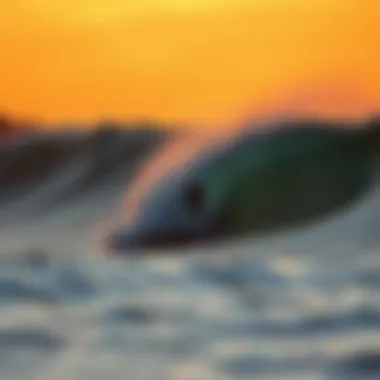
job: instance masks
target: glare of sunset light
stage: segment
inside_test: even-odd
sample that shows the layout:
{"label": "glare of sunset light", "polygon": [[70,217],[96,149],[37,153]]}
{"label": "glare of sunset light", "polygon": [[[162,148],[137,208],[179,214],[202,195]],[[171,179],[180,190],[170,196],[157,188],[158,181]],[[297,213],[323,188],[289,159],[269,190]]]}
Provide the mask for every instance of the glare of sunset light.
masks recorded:
{"label": "glare of sunset light", "polygon": [[376,111],[380,104],[380,88],[378,44],[380,29],[377,16],[380,12],[380,3],[374,1],[342,0],[319,1],[281,0],[264,1],[238,0],[141,0],[137,1],[119,0],[13,0],[2,6],[0,29],[0,46],[5,58],[0,60],[0,77],[2,88],[0,95],[0,111],[55,122],[67,120],[94,121],[104,118],[125,119],[145,118],[174,122],[215,125],[231,122],[245,113],[252,114],[294,110],[332,115],[353,116]]}

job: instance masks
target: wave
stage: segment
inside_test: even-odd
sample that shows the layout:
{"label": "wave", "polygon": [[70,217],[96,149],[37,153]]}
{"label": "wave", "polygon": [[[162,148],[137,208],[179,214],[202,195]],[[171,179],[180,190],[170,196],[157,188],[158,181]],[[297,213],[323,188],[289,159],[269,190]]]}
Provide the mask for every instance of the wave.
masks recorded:
{"label": "wave", "polygon": [[1,142],[0,149],[0,206],[1,214],[6,215],[6,223],[10,222],[13,216],[18,220],[31,215],[35,216],[48,211],[53,211],[66,202],[73,201],[91,194],[105,187],[109,188],[122,186],[128,182],[133,172],[147,155],[167,139],[170,133],[151,129],[122,130],[114,129],[102,129],[90,132],[72,132],[38,133],[31,134],[15,139]]}
{"label": "wave", "polygon": [[[44,246],[44,242],[54,240],[53,245],[69,246],[75,240],[64,233],[66,228],[76,240],[83,239],[82,243],[91,236],[97,235],[98,245],[100,232],[98,226],[114,219],[133,175],[143,162],[149,159],[163,144],[177,134],[171,130],[136,126],[136,128],[121,129],[112,127],[106,127],[91,131],[77,131],[33,132],[14,139],[0,141],[0,238],[3,245],[6,240],[12,241],[12,246],[22,244],[30,237],[34,243],[32,249],[38,249]],[[380,245],[378,226],[380,222],[380,192],[377,183],[343,211],[333,216],[291,233],[286,232],[267,239],[270,251],[274,246],[299,250],[314,247],[319,251],[326,243],[327,247],[338,245],[351,249],[374,247]],[[260,246],[261,239],[255,239]],[[86,235],[79,233],[86,230]]]}
{"label": "wave", "polygon": [[[207,255],[215,248],[188,252],[194,254],[165,257],[149,257],[145,260],[109,260],[95,244],[89,243],[94,224],[120,207],[120,200],[135,170],[174,133],[154,130],[108,130],[77,132],[34,133],[0,142],[0,377],[14,380],[34,378],[111,379],[140,378],[144,380],[166,378],[169,372],[175,380],[189,371],[207,379],[234,378],[290,378],[338,380],[379,379],[380,273],[379,257],[380,193],[375,187],[338,217],[317,224],[306,231],[264,240],[245,240],[215,247],[220,255]],[[336,256],[331,248],[338,241],[344,249],[344,256]]]}

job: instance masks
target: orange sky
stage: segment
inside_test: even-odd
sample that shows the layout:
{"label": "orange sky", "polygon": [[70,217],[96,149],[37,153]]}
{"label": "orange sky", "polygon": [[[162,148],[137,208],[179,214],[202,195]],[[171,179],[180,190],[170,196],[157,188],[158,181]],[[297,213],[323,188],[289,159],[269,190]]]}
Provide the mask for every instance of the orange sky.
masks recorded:
{"label": "orange sky", "polygon": [[175,122],[215,125],[228,123],[247,114],[306,111],[331,115],[362,115],[380,108],[380,22],[380,2],[375,0],[100,0],[13,0],[2,2],[0,16],[0,111],[50,122],[76,121],[89,122],[105,118],[122,119],[147,118]]}

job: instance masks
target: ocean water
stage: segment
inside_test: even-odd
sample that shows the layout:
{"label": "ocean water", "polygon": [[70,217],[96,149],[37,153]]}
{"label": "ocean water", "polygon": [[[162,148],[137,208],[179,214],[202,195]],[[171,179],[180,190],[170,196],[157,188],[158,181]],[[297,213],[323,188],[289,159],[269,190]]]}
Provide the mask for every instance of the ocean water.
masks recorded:
{"label": "ocean water", "polygon": [[98,238],[104,222],[119,210],[121,200],[138,164],[169,137],[160,133],[137,131],[105,131],[90,133],[37,135],[0,143],[0,379],[15,380],[221,380],[240,379],[343,380],[380,379],[380,189],[375,182],[365,196],[334,216],[299,230],[259,239],[246,239],[202,248],[163,252],[136,259],[122,259],[106,255]]}

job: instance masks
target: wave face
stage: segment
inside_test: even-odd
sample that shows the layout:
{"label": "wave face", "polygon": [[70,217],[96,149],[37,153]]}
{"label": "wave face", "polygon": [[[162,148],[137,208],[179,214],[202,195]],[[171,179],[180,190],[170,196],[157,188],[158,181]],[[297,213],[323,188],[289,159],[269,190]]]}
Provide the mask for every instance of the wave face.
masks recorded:
{"label": "wave face", "polygon": [[72,226],[73,222],[81,220],[88,224],[93,218],[90,209],[94,212],[106,212],[108,203],[114,199],[118,200],[141,161],[152,151],[168,138],[167,133],[141,130],[128,131],[105,129],[89,133],[58,133],[31,135],[20,139],[3,142],[0,148],[0,208],[1,212],[0,225],[5,230],[23,225],[37,227],[44,224],[47,219],[63,222],[62,216],[68,216],[68,223]]}
{"label": "wave face", "polygon": [[301,379],[352,380],[380,378],[380,192],[376,182],[362,198],[338,215],[300,230],[263,239],[247,239],[222,245],[136,260],[111,260],[105,256],[96,237],[99,226],[117,212],[127,187],[139,165],[172,136],[162,132],[103,130],[90,133],[67,133],[35,134],[0,143],[0,377],[10,380],[37,379],[139,379],[143,380],[170,379]]}

